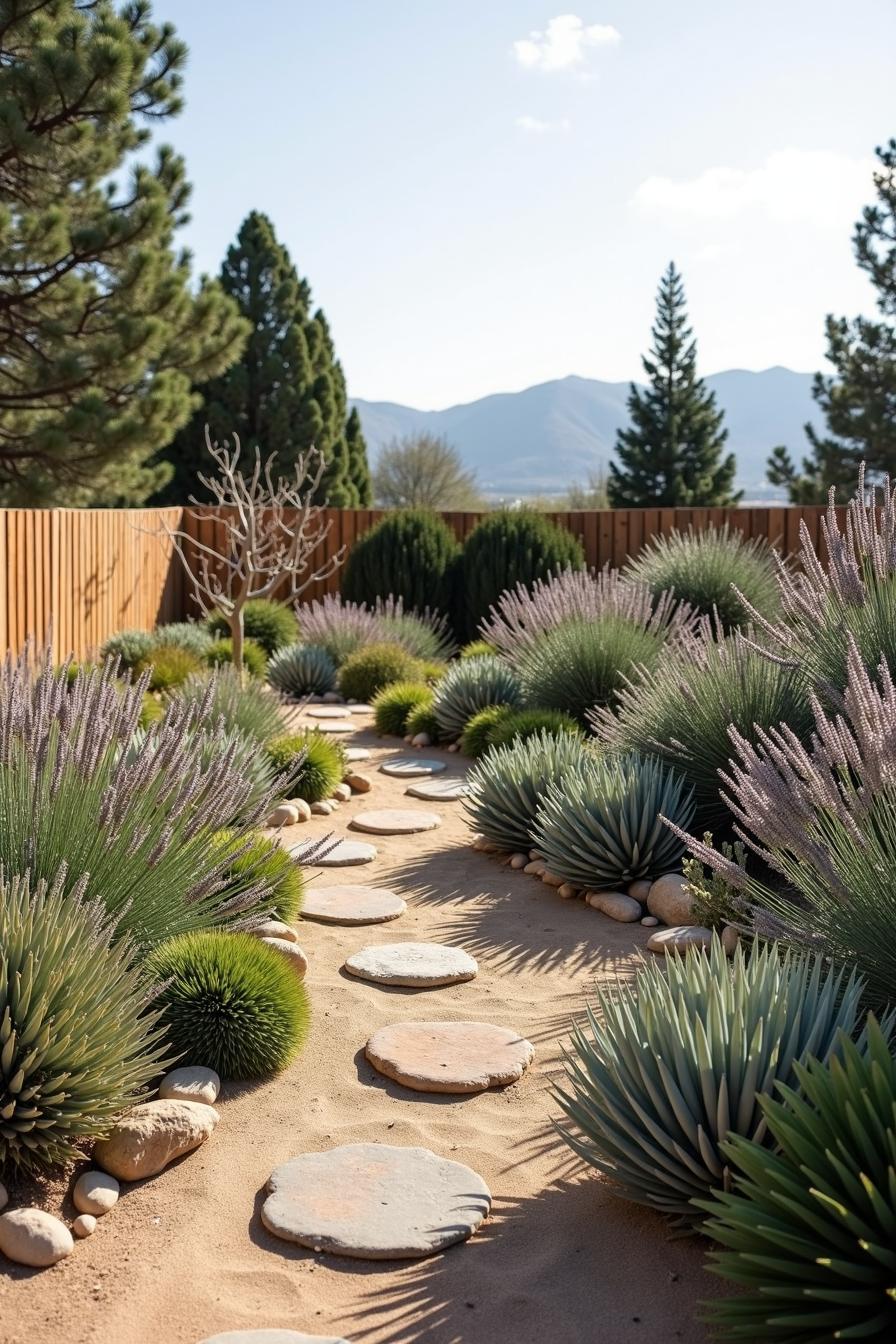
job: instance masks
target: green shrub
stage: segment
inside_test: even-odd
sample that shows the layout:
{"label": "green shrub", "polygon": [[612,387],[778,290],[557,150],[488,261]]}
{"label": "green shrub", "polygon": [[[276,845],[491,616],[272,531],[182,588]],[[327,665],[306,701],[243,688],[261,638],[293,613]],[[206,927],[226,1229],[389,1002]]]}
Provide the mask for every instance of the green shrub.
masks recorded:
{"label": "green shrub", "polygon": [[[259,832],[237,834],[228,829],[215,834],[215,842],[223,846],[229,855],[228,872],[231,880],[236,879],[235,890],[239,891],[247,878],[254,881],[261,877],[267,884],[270,894],[270,914],[287,924],[295,923],[300,913],[304,894],[304,886],[301,866],[278,842]],[[235,888],[229,882],[218,894],[220,902],[225,905]]]}
{"label": "green shrub", "polygon": [[716,612],[723,628],[728,631],[745,626],[751,617],[735,587],[753,608],[767,618],[775,619],[781,610],[774,551],[764,538],[748,539],[726,525],[721,528],[710,526],[698,531],[677,532],[655,536],[624,572],[625,576],[646,583],[655,598],[669,590],[700,613],[711,616]]}
{"label": "green shrub", "polygon": [[277,651],[272,657],[266,669],[269,683],[284,694],[297,698],[313,695],[322,695],[335,689],[337,675],[335,663],[325,649],[314,645],[292,644]]}
{"label": "green shrub", "polygon": [[590,623],[575,621],[549,631],[522,656],[520,676],[525,700],[529,705],[568,713],[583,725],[587,725],[589,713],[597,707],[610,703],[636,665],[653,666],[666,648],[662,632],[647,629],[617,615],[606,615]]}
{"label": "green shrub", "polygon": [[543,794],[551,782],[561,780],[571,771],[579,768],[589,749],[582,740],[569,734],[558,736],[540,734],[508,747],[491,748],[467,776],[472,790],[462,803],[473,824],[486,838],[506,851],[527,851],[533,843],[532,834],[536,813]]}
{"label": "green shrub", "polygon": [[[243,644],[242,664],[251,677],[261,680],[265,679],[267,672],[267,657],[263,648],[248,637]],[[217,668],[232,666],[234,662],[232,641],[229,637],[213,640],[209,646],[205,656],[205,661],[210,667]]]}
{"label": "green shrub", "polygon": [[451,586],[453,570],[459,547],[452,531],[438,516],[424,509],[391,511],[352,546],[342,574],[341,588],[343,597],[353,602],[375,605],[378,600],[389,596],[401,599],[405,607],[422,612],[433,608],[443,613],[450,610],[452,602]]}
{"label": "green shrub", "polygon": [[265,746],[267,757],[278,776],[285,775],[281,787],[290,796],[299,797],[310,803],[329,797],[336,786],[342,781],[345,771],[345,756],[342,745],[314,729],[299,733],[286,733],[270,739]]}
{"label": "green shrub", "polygon": [[427,685],[417,682],[396,682],[377,693],[372,702],[374,710],[375,725],[379,733],[404,737],[408,730],[407,725],[411,712],[418,708],[430,708],[433,700],[432,693]]}
{"label": "green shrub", "polygon": [[[746,919],[747,912],[742,895],[721,872],[706,872],[702,863],[696,858],[690,857],[682,863],[682,871],[689,884],[695,922],[701,926],[720,931],[727,925],[737,925]],[[737,841],[733,844],[722,843],[720,847],[721,855],[728,862],[745,871],[746,867],[746,849],[742,842]],[[712,846],[712,832],[704,832],[703,844],[708,847]]]}
{"label": "green shrub", "polygon": [[282,731],[282,720],[277,699],[268,689],[257,682],[250,681],[244,684],[231,664],[218,670],[211,682],[206,674],[191,677],[174,694],[173,698],[182,704],[201,706],[205,722],[210,728],[222,720],[226,730],[234,729],[257,742],[263,742]]}
{"label": "green shrub", "polygon": [[384,688],[400,681],[422,681],[424,671],[422,665],[400,646],[386,643],[376,643],[361,648],[347,658],[340,669],[339,680],[339,690],[346,700],[368,704]]}
{"label": "green shrub", "polygon": [[459,658],[464,659],[472,657],[493,656],[497,654],[497,649],[485,640],[478,639],[467,643],[459,651]]}
{"label": "green shrub", "polygon": [[181,648],[191,653],[199,660],[204,660],[212,641],[212,637],[205,626],[191,621],[165,624],[157,627],[154,636],[154,643]]}
{"label": "green shrub", "polygon": [[761,1098],[796,1081],[795,1065],[813,1055],[826,1060],[838,1046],[841,1030],[854,1035],[860,1024],[861,980],[830,968],[820,956],[779,954],[777,946],[753,944],[748,957],[738,947],[730,966],[716,936],[709,950],[695,949],[645,964],[632,983],[597,986],[595,1007],[588,1006],[587,1025],[576,1026],[567,1058],[567,1084],[555,1094],[571,1125],[562,1134],[575,1153],[610,1179],[625,1198],[650,1206],[694,1226],[705,1217],[693,1202],[729,1185],[730,1171],[723,1145],[732,1133],[770,1145]]}
{"label": "green shrub", "polygon": [[449,667],[435,689],[433,709],[439,726],[440,737],[450,741],[457,740],[470,719],[481,710],[492,705],[504,705],[515,707],[520,702],[520,687],[516,675],[506,663],[492,655],[457,661]]}
{"label": "green shrub", "polygon": [[209,931],[180,936],[161,945],[149,960],[148,970],[161,985],[157,1001],[172,1049],[181,1055],[181,1064],[211,1067],[224,1079],[250,1079],[268,1076],[283,1069],[294,1058],[307,1036],[308,1004],[304,987],[284,954],[250,934]]}
{"label": "green shrub", "polygon": [[432,742],[436,742],[438,735],[438,724],[430,702],[426,704],[422,704],[413,710],[409,715],[406,726],[406,735],[415,736],[419,734],[427,734]]}
{"label": "green shrub", "polygon": [[82,1143],[106,1133],[122,1110],[144,1098],[147,1084],[162,1070],[164,1049],[155,1014],[146,1012],[147,985],[127,943],[113,944],[114,925],[100,904],[83,900],[84,879],[66,893],[63,871],[49,888],[42,880],[31,886],[27,876],[0,876],[0,1142],[0,1165],[40,1170],[83,1157]]}
{"label": "green shrub", "polygon": [[583,737],[582,727],[570,715],[559,710],[534,708],[511,711],[502,716],[490,736],[490,745],[505,746],[543,732],[554,736],[567,733]]}
{"label": "green shrub", "polygon": [[145,731],[155,723],[161,722],[165,715],[165,705],[157,696],[148,691],[143,694],[139,717],[139,727]]}
{"label": "green shrub", "polygon": [[513,712],[507,705],[489,705],[472,716],[466,724],[459,740],[461,752],[476,759],[483,755],[492,746],[497,729]]}
{"label": "green shrub", "polygon": [[174,646],[156,644],[151,649],[147,657],[138,661],[134,668],[134,676],[140,676],[144,671],[149,670],[149,689],[153,691],[166,691],[182,686],[189,677],[197,673],[202,667],[200,660],[187,650]]}
{"label": "green shrub", "polygon": [[575,886],[598,890],[619,890],[639,879],[653,879],[676,869],[684,849],[682,841],[665,826],[664,817],[686,829],[693,814],[693,800],[681,777],[653,758],[634,755],[605,758],[591,756],[559,780],[548,784],[534,821],[534,846],[542,853],[550,871]]}
{"label": "green shrub", "polygon": [[[244,636],[260,646],[269,657],[281,648],[295,642],[297,638],[297,620],[291,609],[278,602],[267,599],[250,599],[245,605],[243,614]],[[216,638],[231,638],[231,625],[222,612],[215,612],[205,619],[207,628]]]}
{"label": "green shrub", "polygon": [[459,615],[467,638],[475,638],[480,624],[504,591],[520,583],[528,588],[537,580],[566,569],[581,569],[585,562],[581,543],[569,532],[555,524],[543,514],[527,509],[497,511],[483,518],[470,533],[464,543],[460,567],[459,593],[464,606]]}
{"label": "green shrub", "polygon": [[117,658],[122,669],[131,671],[138,665],[148,659],[155,643],[154,636],[149,632],[141,630],[127,630],[111,635],[101,647],[100,654],[102,659]]}
{"label": "green shrub", "polygon": [[709,1320],[722,1339],[804,1344],[809,1341],[861,1339],[886,1344],[896,1338],[896,1065],[886,1036],[871,1018],[862,1047],[843,1037],[827,1066],[814,1059],[794,1066],[794,1086],[780,1089],[780,1097],[760,1099],[770,1136],[764,1145],[736,1133],[721,1148],[737,1174],[733,1192],[718,1192],[714,1201],[699,1201],[710,1217],[703,1229],[725,1249],[711,1251],[709,1269],[737,1286],[736,1296],[707,1303]]}

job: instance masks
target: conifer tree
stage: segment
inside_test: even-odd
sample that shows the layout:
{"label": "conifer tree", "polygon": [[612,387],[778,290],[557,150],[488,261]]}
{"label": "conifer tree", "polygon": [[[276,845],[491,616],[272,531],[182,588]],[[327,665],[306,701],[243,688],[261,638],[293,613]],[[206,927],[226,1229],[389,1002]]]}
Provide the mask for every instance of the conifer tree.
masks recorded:
{"label": "conifer tree", "polygon": [[165,475],[143,464],[187,420],[192,410],[191,383],[220,373],[239,353],[245,333],[242,322],[217,285],[204,282],[192,292],[189,255],[172,250],[176,229],[184,220],[189,191],[183,163],[167,146],[157,150],[154,164],[134,161],[134,153],[146,145],[152,124],[181,110],[180,82],[187,51],[169,24],[153,25],[147,0],[117,6],[107,0],[0,0],[0,501],[11,503],[78,503],[122,497],[138,503]]}
{"label": "conifer tree", "polygon": [[313,311],[310,284],[298,275],[286,248],[278,241],[270,218],[255,210],[246,217],[222,267],[220,279],[224,292],[233,298],[251,330],[242,359],[221,376],[197,389],[203,401],[195,415],[161,456],[174,466],[173,478],[158,499],[180,504],[197,491],[197,473],[208,473],[212,466],[206,445],[206,424],[213,442],[235,433],[249,453],[259,448],[263,456],[277,455],[278,469],[286,472],[313,447],[323,460],[324,468],[318,488],[318,501],[344,507],[370,503],[370,483],[360,419],[355,411],[348,413],[344,375],[336,357],[326,318],[321,310]]}
{"label": "conifer tree", "polygon": [[611,506],[636,508],[656,506],[720,506],[734,503],[740,497],[732,493],[736,464],[733,454],[722,456],[727,433],[713,394],[696,374],[696,343],[688,326],[683,285],[673,263],[669,264],[658,289],[656,322],[652,330],[653,345],[642,361],[649,385],[643,389],[632,383],[628,400],[631,425],[617,433],[616,460],[610,464],[608,491]]}

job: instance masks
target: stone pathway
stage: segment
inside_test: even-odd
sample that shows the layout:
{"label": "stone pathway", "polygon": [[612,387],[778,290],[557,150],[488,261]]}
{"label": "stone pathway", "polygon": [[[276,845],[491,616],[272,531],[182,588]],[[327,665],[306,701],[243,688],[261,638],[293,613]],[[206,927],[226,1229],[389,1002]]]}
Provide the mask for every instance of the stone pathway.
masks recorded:
{"label": "stone pathway", "polygon": [[302,918],[325,923],[350,926],[374,924],[390,921],[401,916],[407,910],[406,901],[391,890],[359,885],[334,886],[321,888],[312,885],[306,892],[302,908]]}
{"label": "stone pathway", "polygon": [[414,988],[435,988],[463,982],[474,978],[479,970],[474,958],[460,948],[433,943],[409,942],[366,947],[348,957],[343,968],[354,976],[376,983]]}
{"label": "stone pathway", "polygon": [[383,809],[363,811],[357,814],[350,824],[353,829],[378,835],[396,835],[409,834],[436,829],[441,823],[441,818],[438,814],[417,808]]}
{"label": "stone pathway", "polygon": [[458,801],[469,793],[470,787],[463,779],[449,778],[426,779],[419,783],[410,785],[406,790],[406,794],[411,797],[426,801],[438,801],[447,802]]}
{"label": "stone pathway", "polygon": [[383,1075],[413,1090],[437,1093],[476,1093],[492,1087],[504,1087],[518,1081],[534,1057],[534,1048],[530,1042],[507,1028],[481,1022],[404,1022],[381,1028],[369,1038],[365,1051],[367,1059]]}
{"label": "stone pathway", "polygon": [[427,777],[441,773],[446,769],[445,762],[435,759],[431,759],[411,757],[397,757],[384,762],[380,767],[380,771],[387,776],[399,778]]}
{"label": "stone pathway", "polygon": [[[351,840],[341,840],[321,857],[316,857],[312,860],[315,867],[341,867],[365,864],[374,860],[377,855],[376,847],[368,843]],[[312,856],[320,841],[306,841],[290,848],[289,852],[301,862],[307,862],[309,854]]]}

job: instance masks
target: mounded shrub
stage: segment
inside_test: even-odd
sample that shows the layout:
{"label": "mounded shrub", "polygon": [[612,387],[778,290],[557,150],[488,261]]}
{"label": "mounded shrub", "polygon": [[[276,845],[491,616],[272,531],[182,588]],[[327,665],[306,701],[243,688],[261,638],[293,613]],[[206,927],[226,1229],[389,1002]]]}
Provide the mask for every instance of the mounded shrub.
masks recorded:
{"label": "mounded shrub", "polygon": [[[281,603],[267,599],[249,599],[243,610],[244,636],[258,644],[268,657],[283,647],[295,642],[297,638],[297,622],[293,611]],[[206,618],[206,628],[217,638],[231,638],[230,624],[222,612],[214,612]]]}
{"label": "mounded shrub", "polygon": [[179,936],[159,946],[148,962],[149,971],[161,986],[157,1000],[172,1050],[181,1056],[180,1063],[211,1067],[224,1079],[250,1079],[268,1076],[285,1068],[299,1051],[307,1033],[309,1012],[305,989],[285,955],[251,934],[207,931]]}
{"label": "mounded shrub", "polygon": [[[242,661],[243,666],[251,677],[262,680],[267,676],[267,657],[264,649],[250,638],[246,638],[243,645]],[[210,643],[205,656],[205,661],[210,667],[217,668],[233,665],[233,647],[231,638],[219,638]]]}
{"label": "mounded shrub", "polygon": [[433,707],[441,738],[450,741],[457,740],[470,719],[481,710],[492,705],[517,706],[520,702],[520,684],[513,670],[501,660],[491,655],[457,661],[450,666],[435,688]]}
{"label": "mounded shrub", "polygon": [[153,691],[167,691],[182,686],[188,678],[201,670],[203,664],[196,655],[183,648],[173,645],[156,644],[150,650],[149,654],[137,662],[133,668],[135,676],[141,676],[145,670],[149,672],[149,689]]}
{"label": "mounded shrub", "polygon": [[562,779],[548,784],[536,815],[533,833],[535,847],[542,853],[550,871],[575,886],[598,890],[619,890],[638,879],[654,879],[677,868],[684,849],[683,842],[664,825],[664,817],[685,828],[693,814],[692,792],[677,773],[652,758],[633,755],[614,757],[588,756],[577,769],[569,770]]}
{"label": "mounded shrub", "polygon": [[540,734],[510,746],[489,749],[467,777],[472,790],[462,803],[475,828],[489,840],[508,852],[528,850],[533,843],[532,834],[537,810],[543,794],[550,783],[563,780],[568,773],[580,767],[589,749],[582,740],[569,734],[555,736]]}
{"label": "mounded shrub", "polygon": [[381,690],[373,699],[375,725],[379,733],[404,737],[408,731],[407,724],[412,711],[419,708],[431,708],[433,698],[431,690],[427,685],[417,682],[397,682]]}
{"label": "mounded shrub", "polygon": [[279,650],[271,657],[267,667],[267,675],[269,683],[284,694],[298,698],[310,695],[322,695],[335,689],[337,676],[336,665],[326,650],[318,646],[294,643]]}
{"label": "mounded shrub", "polygon": [[204,625],[190,621],[165,624],[157,627],[154,637],[154,643],[185,649],[199,659],[203,661],[212,642],[212,636]]}
{"label": "mounded shrub", "polygon": [[458,656],[462,659],[473,657],[488,656],[492,656],[497,654],[497,649],[485,640],[477,639],[469,642],[460,649]]}
{"label": "mounded shrub", "polygon": [[162,700],[147,690],[142,696],[139,718],[139,727],[147,731],[153,724],[163,721],[165,714],[165,705]]}
{"label": "mounded shrub", "polygon": [[419,612],[405,611],[401,599],[378,598],[372,607],[345,600],[339,595],[327,594],[321,599],[316,599],[299,607],[299,621],[304,642],[325,649],[339,667],[351,653],[364,646],[383,642],[399,645],[413,656],[428,659],[442,659],[450,657],[456,648],[446,618],[426,610]]}
{"label": "mounded shrub", "polygon": [[860,1339],[885,1344],[896,1338],[896,1295],[893,1288],[896,1265],[896,1064],[885,1034],[871,1018],[862,1047],[842,1037],[835,1055],[825,1065],[814,1059],[793,1066],[794,1084],[760,1100],[769,1139],[762,1145],[737,1132],[720,1147],[735,1176],[733,1191],[717,1192],[713,1201],[700,1201],[701,1210],[710,1215],[703,1230],[723,1248],[711,1252],[708,1268],[737,1287],[737,1295],[705,1304],[716,1338],[801,1344],[808,1340]]}
{"label": "mounded shrub", "polygon": [[339,675],[339,690],[346,700],[368,703],[384,688],[400,681],[422,681],[424,673],[423,665],[398,644],[376,643],[359,649],[348,657],[342,665]]}
{"label": "mounded shrub", "polygon": [[399,644],[415,657],[433,665],[442,663],[456,651],[456,646],[445,619],[428,613],[422,616],[410,611],[396,610],[394,603],[381,603],[378,610],[378,637],[379,641]]}
{"label": "mounded shrub", "polygon": [[421,611],[433,608],[444,613],[450,610],[452,602],[451,584],[454,564],[459,553],[459,546],[451,529],[434,513],[420,509],[391,511],[353,545],[342,573],[341,590],[344,598],[350,601],[375,605],[378,600],[388,596],[402,599],[405,608]]}
{"label": "mounded shrub", "polygon": [[554,1093],[570,1124],[561,1132],[575,1153],[610,1179],[621,1196],[652,1207],[688,1225],[699,1226],[706,1216],[694,1202],[730,1185],[731,1171],[725,1143],[734,1134],[771,1147],[763,1103],[781,1084],[793,1086],[799,1078],[795,1068],[812,1056],[825,1060],[842,1046],[842,1031],[854,1036],[860,1026],[861,981],[808,954],[781,955],[777,946],[754,943],[746,957],[739,946],[730,964],[716,936],[708,951],[695,949],[646,963],[631,982],[596,987],[596,1003],[588,1006],[587,1023],[575,1027],[567,1060],[567,1082]]}
{"label": "mounded shrub", "polygon": [[126,630],[114,634],[107,639],[101,647],[100,654],[102,659],[117,658],[122,670],[131,670],[148,658],[155,642],[154,637],[150,632],[139,630]]}
{"label": "mounded shrub", "polygon": [[[294,924],[300,913],[304,892],[304,884],[301,866],[278,842],[259,832],[236,834],[228,829],[217,833],[214,840],[224,847],[229,856],[228,866],[230,877],[237,879],[236,889],[243,885],[246,878],[254,881],[261,878],[267,883],[270,893],[270,914],[287,924]],[[225,905],[232,891],[229,884],[219,894],[219,900]]]}
{"label": "mounded shrub", "polygon": [[172,700],[201,709],[202,722],[210,728],[222,721],[226,730],[237,730],[245,736],[259,742],[263,742],[282,731],[282,721],[277,697],[257,681],[249,680],[244,684],[233,666],[219,668],[211,680],[207,674],[193,676],[173,693]]}
{"label": "mounded shrub", "polygon": [[520,665],[520,678],[525,701],[529,706],[566,712],[586,727],[591,710],[610,703],[636,665],[653,666],[665,649],[664,635],[616,615],[606,615],[590,623],[575,621],[549,631],[523,655]]}
{"label": "mounded shrub", "polygon": [[493,743],[497,729],[513,712],[507,705],[491,705],[473,715],[466,724],[460,738],[460,748],[463,753],[474,758],[484,755]]}
{"label": "mounded shrub", "polygon": [[500,718],[490,736],[490,745],[505,746],[543,732],[554,736],[567,733],[582,737],[583,732],[581,727],[572,716],[562,711],[536,708],[509,711]]}
{"label": "mounded shrub", "polygon": [[161,1071],[166,1047],[154,1013],[146,1011],[148,986],[127,942],[113,944],[114,922],[99,903],[84,901],[85,878],[66,893],[64,871],[49,887],[42,880],[31,885],[27,876],[0,876],[0,1165],[36,1170],[58,1165],[83,1156],[81,1144],[108,1132],[120,1112],[145,1097],[147,1085]]}
{"label": "mounded shrub", "polygon": [[668,591],[688,603],[698,612],[711,617],[716,612],[725,632],[740,628],[749,622],[750,614],[736,588],[755,611],[770,619],[775,619],[781,609],[774,550],[764,538],[748,539],[726,525],[721,528],[711,526],[695,531],[692,527],[685,533],[677,531],[654,537],[623,575],[645,583],[655,598]]}
{"label": "mounded shrub", "polygon": [[280,778],[283,791],[289,795],[301,798],[310,803],[329,797],[336,785],[342,781],[345,771],[345,757],[342,745],[314,729],[296,734],[281,734],[269,740],[265,747],[267,758]]}
{"label": "mounded shrub", "polygon": [[529,589],[535,581],[568,569],[581,569],[586,561],[580,540],[542,514],[528,509],[498,511],[483,518],[470,533],[464,543],[459,570],[459,601],[463,603],[459,616],[468,639],[475,639],[479,626],[503,592],[520,584]]}
{"label": "mounded shrub", "polygon": [[406,727],[406,735],[416,736],[420,734],[426,734],[433,743],[438,739],[438,725],[430,701],[413,709],[408,717]]}

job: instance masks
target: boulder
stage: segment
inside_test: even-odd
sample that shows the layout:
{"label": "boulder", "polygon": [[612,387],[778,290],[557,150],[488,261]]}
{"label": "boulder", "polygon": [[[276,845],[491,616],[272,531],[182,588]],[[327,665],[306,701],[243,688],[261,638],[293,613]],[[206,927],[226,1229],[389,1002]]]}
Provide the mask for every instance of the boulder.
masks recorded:
{"label": "boulder", "polygon": [[345,802],[350,801],[352,794],[351,786],[345,782],[336,785],[332,791],[331,798],[339,802]]}
{"label": "boulder", "polygon": [[344,781],[353,793],[366,793],[370,791],[372,784],[369,777],[359,772],[352,772],[346,776]]}
{"label": "boulder", "polygon": [[100,1167],[121,1181],[138,1181],[158,1174],[172,1162],[202,1145],[216,1128],[219,1118],[218,1112],[212,1107],[203,1103],[181,1100],[161,1099],[139,1104],[120,1119],[108,1136],[95,1144],[93,1158]]}
{"label": "boulder", "polygon": [[696,924],[696,918],[693,913],[693,901],[686,878],[679,874],[666,874],[652,883],[647,900],[648,912],[670,926],[678,926]]}
{"label": "boulder", "polygon": [[95,1216],[88,1213],[84,1213],[75,1218],[72,1225],[72,1230],[75,1236],[81,1239],[91,1236],[95,1232],[97,1224],[97,1220]]}
{"label": "boulder", "polygon": [[[212,1069],[202,1066],[182,1066],[167,1073],[160,1084],[158,1091],[159,1098],[200,1102],[210,1106],[217,1100],[221,1084],[219,1075]],[[86,1212],[95,1212],[91,1208]]]}
{"label": "boulder", "polygon": [[638,901],[642,905],[646,904],[647,900],[652,884],[650,880],[644,879],[640,879],[631,883],[627,890],[627,894],[633,899]]}
{"label": "boulder", "polygon": [[312,816],[310,804],[306,800],[299,798],[289,799],[289,805],[295,809],[298,815],[298,823],[307,822]]}

